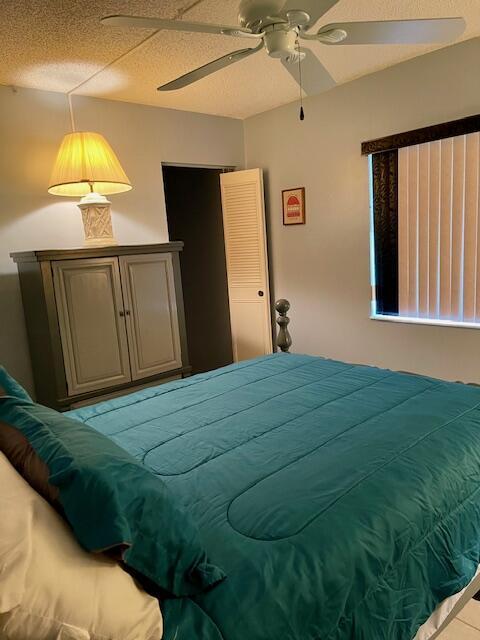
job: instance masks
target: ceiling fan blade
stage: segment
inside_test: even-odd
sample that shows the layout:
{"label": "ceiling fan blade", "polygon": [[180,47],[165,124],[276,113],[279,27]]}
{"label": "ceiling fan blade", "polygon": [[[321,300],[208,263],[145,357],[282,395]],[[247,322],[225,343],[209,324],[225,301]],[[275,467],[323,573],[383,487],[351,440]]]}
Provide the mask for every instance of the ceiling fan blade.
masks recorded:
{"label": "ceiling fan blade", "polygon": [[464,32],[466,24],[463,18],[441,18],[437,19],[401,20],[395,21],[336,23],[322,27],[318,34],[318,39],[322,40],[321,36],[335,30],[345,31],[346,35],[344,39],[328,41],[326,37],[325,44],[355,45],[360,44],[415,44],[448,42],[456,39]]}
{"label": "ceiling fan blade", "polygon": [[334,6],[340,1],[338,0],[287,0],[282,10],[280,15],[285,16],[288,12],[297,11],[303,11],[309,14],[310,19],[305,28],[308,29],[314,26],[317,21]]}
{"label": "ceiling fan blade", "polygon": [[[337,84],[324,66],[311,50],[303,47],[300,52],[305,53],[305,57],[301,64],[302,87],[307,95],[314,95],[331,88]],[[300,71],[298,62],[289,62],[286,60],[281,60],[284,67],[300,86]]]}
{"label": "ceiling fan blade", "polygon": [[101,23],[111,26],[134,28],[141,28],[159,30],[171,30],[214,34],[231,35],[238,37],[247,36],[245,37],[260,37],[252,33],[250,29],[242,28],[237,26],[233,27],[232,26],[208,24],[192,22],[188,22],[181,20],[169,20],[165,19],[135,16],[114,15],[101,18]]}
{"label": "ceiling fan blade", "polygon": [[186,74],[170,82],[158,87],[158,91],[169,91],[181,89],[203,78],[224,68],[249,56],[259,51],[263,48],[263,40],[257,47],[249,48],[236,51],[226,55]]}

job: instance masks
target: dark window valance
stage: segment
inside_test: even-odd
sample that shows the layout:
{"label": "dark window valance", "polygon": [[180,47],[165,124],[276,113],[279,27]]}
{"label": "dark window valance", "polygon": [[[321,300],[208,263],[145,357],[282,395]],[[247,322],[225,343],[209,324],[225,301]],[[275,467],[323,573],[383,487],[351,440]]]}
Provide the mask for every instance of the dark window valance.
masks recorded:
{"label": "dark window valance", "polygon": [[421,144],[438,140],[472,133],[480,131],[480,115],[474,115],[462,119],[397,134],[362,143],[362,154],[367,155],[390,151],[409,146]]}

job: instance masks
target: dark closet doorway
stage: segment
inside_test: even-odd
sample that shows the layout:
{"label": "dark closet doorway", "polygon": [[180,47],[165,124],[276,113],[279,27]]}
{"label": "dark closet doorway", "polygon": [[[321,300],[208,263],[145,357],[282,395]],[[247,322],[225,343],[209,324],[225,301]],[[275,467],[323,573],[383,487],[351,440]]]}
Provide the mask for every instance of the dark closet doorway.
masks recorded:
{"label": "dark closet doorway", "polygon": [[163,175],[169,235],[171,241],[180,240],[184,242],[184,250],[180,254],[189,356],[194,373],[208,371],[233,362],[230,321],[220,185],[220,175],[223,169],[184,167],[163,165]]}

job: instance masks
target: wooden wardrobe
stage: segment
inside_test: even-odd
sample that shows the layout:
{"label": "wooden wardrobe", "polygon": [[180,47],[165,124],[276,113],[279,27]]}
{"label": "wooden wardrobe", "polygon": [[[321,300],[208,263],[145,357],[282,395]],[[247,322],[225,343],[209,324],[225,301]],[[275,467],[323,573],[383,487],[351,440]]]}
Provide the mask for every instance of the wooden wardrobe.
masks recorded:
{"label": "wooden wardrobe", "polygon": [[191,373],[188,360],[179,258],[184,243],[173,242],[164,244],[24,252],[10,254],[18,268],[37,398],[39,402],[58,409],[65,409],[76,404],[123,392],[158,381],[185,376]]}

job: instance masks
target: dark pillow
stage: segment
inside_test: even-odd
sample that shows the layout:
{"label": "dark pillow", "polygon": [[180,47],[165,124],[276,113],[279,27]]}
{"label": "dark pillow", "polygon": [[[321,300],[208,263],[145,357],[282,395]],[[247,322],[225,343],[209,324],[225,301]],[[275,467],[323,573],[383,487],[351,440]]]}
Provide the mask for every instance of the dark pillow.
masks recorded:
{"label": "dark pillow", "polygon": [[11,377],[3,366],[0,366],[0,396],[8,395],[25,401],[31,403],[33,402],[31,398],[27,392],[15,379]]}
{"label": "dark pillow", "polygon": [[[60,506],[58,498],[59,494],[58,488],[49,483],[49,470],[47,466],[39,457],[25,436],[19,430],[0,420],[0,450],[7,458],[12,465],[18,472],[32,487],[58,510]],[[0,395],[6,395],[1,393],[0,388]]]}
{"label": "dark pillow", "polygon": [[[225,577],[221,569],[210,563],[200,543],[195,525],[188,516],[176,503],[166,484],[108,438],[86,425],[45,407],[4,395],[0,400],[0,420],[3,424],[0,446],[8,458],[12,454],[17,457],[17,468],[27,474],[24,478],[39,490],[43,496],[51,501],[57,499],[76,537],[85,549],[95,552],[110,550],[114,554],[119,553],[126,565],[146,577],[168,594],[179,596],[195,595],[209,588]],[[45,487],[45,467],[50,477]],[[32,469],[34,477],[40,471],[41,481],[32,478]],[[37,462],[32,461],[32,451],[39,457]],[[12,437],[12,429],[20,435]]]}

